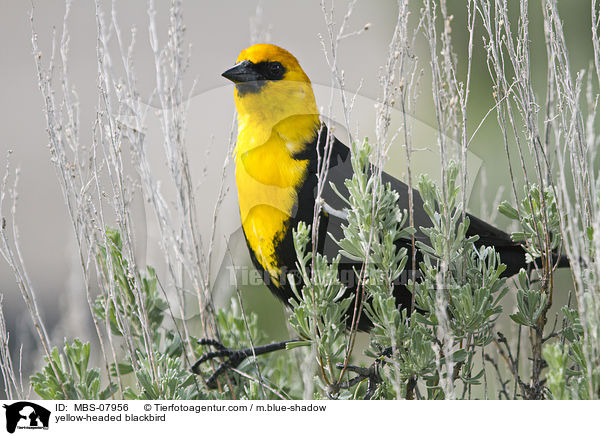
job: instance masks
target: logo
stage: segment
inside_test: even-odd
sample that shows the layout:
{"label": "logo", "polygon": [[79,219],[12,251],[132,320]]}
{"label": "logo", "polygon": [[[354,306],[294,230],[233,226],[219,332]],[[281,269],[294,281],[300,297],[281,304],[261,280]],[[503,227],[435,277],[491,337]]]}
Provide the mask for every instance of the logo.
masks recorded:
{"label": "logo", "polygon": [[43,407],[31,402],[22,401],[7,405],[2,405],[6,410],[6,428],[9,433],[14,433],[16,429],[48,429],[51,412]]}

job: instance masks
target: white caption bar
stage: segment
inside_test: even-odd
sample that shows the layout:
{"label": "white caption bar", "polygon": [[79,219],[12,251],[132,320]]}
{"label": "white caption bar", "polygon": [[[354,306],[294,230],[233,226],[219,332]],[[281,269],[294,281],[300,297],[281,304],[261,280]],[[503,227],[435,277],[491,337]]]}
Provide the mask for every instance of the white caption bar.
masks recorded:
{"label": "white caption bar", "polygon": [[597,428],[597,415],[600,403],[592,401],[584,402],[547,401],[543,402],[505,401],[439,401],[435,402],[399,401],[0,401],[3,407],[0,420],[0,434],[8,433],[23,436],[35,434],[34,430],[44,429],[43,435],[97,435],[137,433],[147,435],[205,435],[209,434],[262,435],[276,434],[280,436],[328,434],[348,435],[395,434],[485,435],[530,434],[578,434]]}

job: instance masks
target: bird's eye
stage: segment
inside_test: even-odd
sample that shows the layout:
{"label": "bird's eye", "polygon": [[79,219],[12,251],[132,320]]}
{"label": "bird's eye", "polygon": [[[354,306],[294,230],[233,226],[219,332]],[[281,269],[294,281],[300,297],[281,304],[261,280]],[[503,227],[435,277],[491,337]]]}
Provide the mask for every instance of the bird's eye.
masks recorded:
{"label": "bird's eye", "polygon": [[269,64],[269,76],[274,79],[278,79],[282,77],[284,70],[283,66],[278,62],[273,62]]}

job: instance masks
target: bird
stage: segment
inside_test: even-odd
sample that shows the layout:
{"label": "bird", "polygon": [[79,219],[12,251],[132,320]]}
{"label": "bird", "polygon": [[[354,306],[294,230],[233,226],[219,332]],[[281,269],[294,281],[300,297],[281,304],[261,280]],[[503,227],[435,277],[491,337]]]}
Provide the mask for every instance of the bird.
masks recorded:
{"label": "bird", "polygon": [[[264,282],[271,292],[287,305],[296,297],[286,274],[296,269],[297,258],[292,234],[300,221],[312,225],[316,201],[322,201],[327,207],[321,209],[317,251],[333,259],[339,250],[335,241],[343,237],[344,215],[339,213],[346,205],[336,190],[343,196],[349,195],[344,183],[353,174],[350,149],[332,134],[320,116],[311,82],[296,58],[289,51],[272,44],[255,44],[241,51],[234,66],[221,74],[234,84],[234,96],[238,120],[238,134],[235,149],[235,176],[242,229],[253,265],[261,272]],[[493,246],[506,267],[501,276],[513,276],[526,266],[526,253],[522,245],[515,243],[507,233],[476,217],[467,213],[470,223],[466,236],[478,235],[477,246]],[[228,361],[216,370],[208,381],[214,385],[216,378],[230,366],[235,366],[247,357],[284,348],[287,341],[258,348],[234,352],[213,340],[204,340],[202,344],[214,346],[218,351],[206,354],[191,368],[196,372],[199,364],[216,357],[227,357]],[[419,192],[413,188],[413,212],[417,240],[426,238],[419,228],[432,226]],[[382,170],[382,183],[388,183],[399,195],[398,205],[401,210],[409,208],[409,186]],[[411,308],[411,294],[405,284],[397,283],[393,291],[399,310]],[[326,147],[330,149],[326,182],[319,198],[317,188],[319,155],[324,159]],[[415,268],[423,258],[418,250],[415,254],[415,266],[412,261],[410,240],[399,240],[396,245],[400,248],[405,247],[409,251],[407,270]],[[358,264],[344,261],[339,263],[340,277],[343,270],[352,271]],[[367,316],[361,316],[358,325],[359,330],[369,330],[371,326]],[[351,285],[346,292],[353,292],[357,286],[355,281],[353,290]]]}

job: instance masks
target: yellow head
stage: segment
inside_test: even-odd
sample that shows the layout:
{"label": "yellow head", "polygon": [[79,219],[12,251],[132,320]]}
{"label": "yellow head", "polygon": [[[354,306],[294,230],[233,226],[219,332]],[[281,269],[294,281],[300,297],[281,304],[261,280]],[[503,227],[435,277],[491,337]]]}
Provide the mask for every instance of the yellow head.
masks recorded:
{"label": "yellow head", "polygon": [[310,125],[311,129],[318,124],[318,112],[310,80],[300,66],[296,58],[286,50],[271,44],[257,44],[244,49],[238,57],[236,65],[221,75],[235,83],[234,95],[238,114],[240,133],[245,129],[252,129],[254,138],[258,146],[268,139],[274,129],[285,128],[285,124],[292,122]]}
{"label": "yellow head", "polygon": [[[310,80],[300,66],[297,60],[291,53],[284,49],[275,45],[269,44],[255,44],[241,51],[237,59],[237,64],[231,69],[222,74],[222,75],[236,83],[243,82],[249,78],[258,81],[296,81],[310,84]],[[240,64],[243,64],[243,69],[251,74],[244,79],[236,78],[236,69],[240,69]]]}

